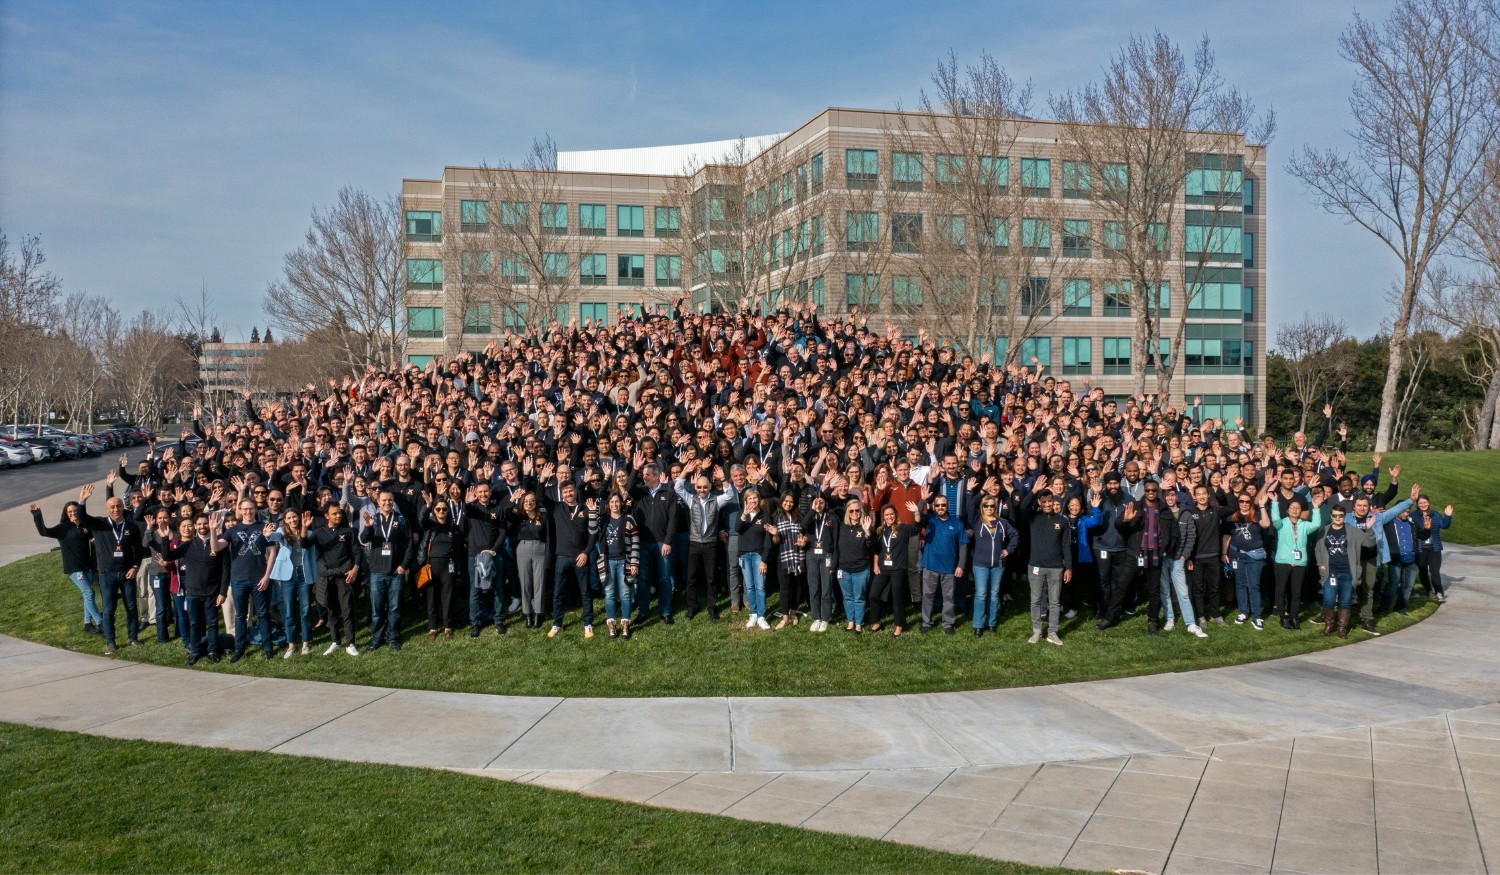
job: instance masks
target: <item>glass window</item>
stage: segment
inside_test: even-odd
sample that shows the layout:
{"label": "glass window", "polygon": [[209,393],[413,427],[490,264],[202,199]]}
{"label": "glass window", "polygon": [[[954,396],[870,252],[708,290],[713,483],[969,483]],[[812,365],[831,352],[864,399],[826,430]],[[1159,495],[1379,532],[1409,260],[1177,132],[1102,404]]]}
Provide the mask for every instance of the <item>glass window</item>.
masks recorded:
{"label": "glass window", "polygon": [[541,228],[543,234],[564,235],[568,233],[568,209],[566,203],[541,203]]}
{"label": "glass window", "polygon": [[491,319],[491,305],[485,302],[467,304],[465,311],[462,333],[467,334],[490,334],[492,330]]}
{"label": "glass window", "polygon": [[487,202],[478,200],[460,200],[460,214],[461,232],[482,232],[487,230],[488,220]]}
{"label": "glass window", "polygon": [[519,202],[500,202],[499,207],[501,224],[508,229],[513,229],[525,226],[527,222],[527,204]]}
{"label": "glass window", "polygon": [[920,278],[913,276],[895,276],[892,283],[893,301],[896,307],[919,307],[923,305],[923,292]]}
{"label": "glass window", "polygon": [[407,361],[408,365],[423,369],[434,360],[435,355],[407,355]]}
{"label": "glass window", "polygon": [[962,182],[966,174],[966,166],[964,156],[955,154],[938,154],[935,160],[935,181],[941,185],[954,185]]}
{"label": "glass window", "polygon": [[1008,350],[1008,337],[997,337],[994,342],[994,361],[997,363],[1004,363]]}
{"label": "glass window", "polygon": [[813,279],[810,284],[809,291],[809,301],[816,306],[821,307],[825,306],[825,285],[823,276],[820,276]]}
{"label": "glass window", "polygon": [[566,279],[569,268],[569,255],[565,253],[543,253],[544,274],[551,279]]}
{"label": "glass window", "polygon": [[1030,253],[1041,255],[1046,255],[1050,253],[1051,228],[1048,220],[1030,217],[1022,219],[1021,238],[1021,246]]}
{"label": "glass window", "polygon": [[578,209],[579,215],[579,233],[583,235],[602,236],[606,234],[607,223],[605,205],[601,204],[580,204]]}
{"label": "glass window", "polygon": [[626,237],[644,237],[644,206],[617,205],[617,236]]}
{"label": "glass window", "polygon": [[846,300],[849,307],[859,306],[866,309],[872,309],[878,306],[878,276],[873,274],[851,274],[846,274]]}
{"label": "glass window", "polygon": [[851,251],[867,251],[879,242],[879,214],[875,212],[851,211],[846,214],[846,247]]}
{"label": "glass window", "polygon": [[1023,290],[1022,312],[1028,314],[1051,314],[1050,284],[1047,277],[1032,276]]}
{"label": "glass window", "polygon": [[1104,281],[1103,288],[1103,316],[1131,316],[1130,296],[1131,290],[1131,282],[1127,280],[1123,281]]}
{"label": "glass window", "polygon": [[604,253],[586,253],[580,256],[580,283],[586,285],[601,285],[607,283],[606,260]]}
{"label": "glass window", "polygon": [[821,190],[824,179],[824,168],[823,153],[820,152],[813,155],[809,162],[810,168],[811,186],[813,191]]}
{"label": "glass window", "polygon": [[[1034,337],[1023,340],[1020,352],[1020,363],[1024,366],[1046,369],[1051,367],[1051,337]],[[1033,364],[1033,359],[1037,359],[1037,364]]]}
{"label": "glass window", "polygon": [[680,208],[656,206],[654,210],[654,229],[656,237],[679,237],[681,230],[681,215]]}
{"label": "glass window", "polygon": [[526,326],[526,317],[527,305],[523,302],[518,302],[505,305],[502,309],[502,326],[507,329],[517,331],[524,330]]}
{"label": "glass window", "polygon": [[1105,374],[1129,374],[1131,369],[1131,337],[1105,337],[1103,341],[1103,365]]}
{"label": "glass window", "polygon": [[443,265],[440,259],[406,259],[407,288],[435,290],[443,288]]}
{"label": "glass window", "polygon": [[529,266],[525,260],[517,256],[510,254],[502,256],[502,278],[513,283],[529,283]]}
{"label": "glass window", "polygon": [[980,161],[980,180],[981,184],[1002,188],[1008,187],[1009,179],[1009,162],[1007,157],[981,156]]}
{"label": "glass window", "polygon": [[609,319],[608,304],[600,302],[585,302],[580,304],[580,318],[583,320],[593,320],[597,322],[608,323]]}
{"label": "glass window", "polygon": [[480,276],[486,276],[490,274],[492,265],[491,252],[460,252],[461,275],[465,277]]}
{"label": "glass window", "polygon": [[425,338],[443,338],[443,316],[441,307],[407,307],[408,328],[407,332],[409,337]]}
{"label": "glass window", "polygon": [[1092,337],[1063,337],[1062,342],[1062,351],[1063,355],[1062,368],[1064,374],[1078,374],[1087,375],[1092,373]]}
{"label": "glass window", "polygon": [[1107,220],[1102,222],[1103,230],[1103,245],[1108,252],[1120,252],[1124,250],[1126,242],[1123,223],[1119,221]]}
{"label": "glass window", "polygon": [[966,217],[959,215],[939,215],[937,219],[937,231],[943,241],[949,245],[961,247],[967,244],[967,234]]}
{"label": "glass window", "polygon": [[810,255],[815,256],[822,255],[824,250],[823,221],[823,216],[814,216],[809,222],[811,242]]}
{"label": "glass window", "polygon": [[1025,194],[1032,196],[1050,197],[1050,159],[1024,158],[1021,161],[1021,183]]}
{"label": "glass window", "polygon": [[923,226],[923,216],[919,213],[896,213],[893,218],[893,248],[895,252],[912,253],[918,251],[922,242]]}
{"label": "glass window", "polygon": [[1195,315],[1219,318],[1242,318],[1244,301],[1240,270],[1231,268],[1214,269],[1189,269],[1186,274],[1192,298],[1188,303],[1188,309]]}
{"label": "glass window", "polygon": [[411,241],[418,241],[435,242],[441,239],[441,213],[436,211],[405,210],[406,234],[407,239]]}
{"label": "glass window", "polygon": [[796,169],[795,181],[796,195],[799,200],[807,195],[808,191],[808,165],[804,163],[799,165]]}
{"label": "glass window", "polygon": [[1254,287],[1244,286],[1242,293],[1242,317],[1244,322],[1253,322],[1255,317],[1255,306],[1254,301],[1255,295],[1255,291]]}
{"label": "glass window", "polygon": [[1244,256],[1243,263],[1246,267],[1251,267],[1255,265],[1255,249],[1254,247],[1255,241],[1253,232],[1243,232],[1243,252]]}
{"label": "glass window", "polygon": [[1079,199],[1088,198],[1091,185],[1091,168],[1083,162],[1064,160],[1062,164],[1062,182],[1064,198]]}
{"label": "glass window", "polygon": [[896,189],[910,191],[921,191],[923,183],[923,172],[922,157],[921,153],[899,152],[894,152],[892,156],[892,179]]}
{"label": "glass window", "polygon": [[1092,285],[1089,279],[1072,279],[1065,284],[1063,295],[1063,316],[1092,316]]}
{"label": "glass window", "polygon": [[1224,324],[1190,323],[1185,328],[1184,353],[1184,365],[1188,374],[1234,374],[1243,372],[1243,346],[1242,327],[1239,323]]}
{"label": "glass window", "polygon": [[1243,208],[1245,213],[1254,213],[1255,199],[1255,179],[1251,178],[1243,178]]}
{"label": "glass window", "polygon": [[1086,258],[1091,255],[1091,224],[1089,220],[1067,219],[1063,223],[1063,253],[1064,257]]}
{"label": "glass window", "polygon": [[681,257],[672,255],[656,255],[654,263],[655,282],[657,286],[681,286]]}
{"label": "glass window", "polygon": [[1000,218],[992,218],[987,221],[985,243],[993,248],[1002,252],[1008,250],[1010,237],[1008,221]]}
{"label": "glass window", "polygon": [[1238,155],[1221,155],[1192,153],[1188,155],[1187,171],[1184,183],[1185,201],[1190,204],[1204,204],[1227,205],[1241,203],[1242,176],[1242,157]]}
{"label": "glass window", "polygon": [[878,150],[866,149],[846,149],[846,173],[847,183],[850,188],[867,188],[874,187],[878,180]]}
{"label": "glass window", "polygon": [[617,284],[624,286],[643,286],[645,282],[644,254],[619,254],[617,258]]}

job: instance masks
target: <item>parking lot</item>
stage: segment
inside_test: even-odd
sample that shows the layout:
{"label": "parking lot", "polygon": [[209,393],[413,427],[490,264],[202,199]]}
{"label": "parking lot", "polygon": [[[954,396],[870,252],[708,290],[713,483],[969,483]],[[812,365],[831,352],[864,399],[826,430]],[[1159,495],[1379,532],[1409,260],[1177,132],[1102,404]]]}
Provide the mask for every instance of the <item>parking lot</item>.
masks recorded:
{"label": "parking lot", "polygon": [[[103,477],[108,470],[116,465],[122,452],[127,455],[132,466],[145,456],[147,449],[145,445],[109,448],[99,455],[52,461],[33,461],[27,465],[10,464],[0,469],[0,510],[28,504],[54,494]],[[49,514],[54,510],[47,507]]]}

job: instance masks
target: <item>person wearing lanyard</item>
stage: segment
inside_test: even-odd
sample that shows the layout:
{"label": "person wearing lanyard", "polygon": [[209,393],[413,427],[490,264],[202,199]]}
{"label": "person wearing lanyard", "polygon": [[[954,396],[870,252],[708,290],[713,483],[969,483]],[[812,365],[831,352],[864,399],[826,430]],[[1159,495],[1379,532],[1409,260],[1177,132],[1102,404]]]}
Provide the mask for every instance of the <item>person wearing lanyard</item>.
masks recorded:
{"label": "person wearing lanyard", "polygon": [[800,543],[806,550],[808,597],[809,610],[813,617],[810,632],[826,632],[831,615],[832,584],[834,580],[833,554],[835,529],[825,496],[818,494],[812,499],[811,510],[801,524],[802,536]]}
{"label": "person wearing lanyard", "polygon": [[1289,630],[1300,629],[1299,617],[1301,593],[1307,562],[1309,541],[1314,533],[1323,527],[1327,518],[1321,492],[1315,492],[1311,499],[1312,514],[1310,519],[1302,520],[1303,502],[1302,497],[1294,497],[1286,502],[1286,510],[1283,516],[1280,501],[1270,501],[1268,508],[1276,534],[1274,565],[1274,601],[1281,611],[1281,628]]}
{"label": "person wearing lanyard", "polygon": [[834,538],[834,565],[842,594],[845,615],[847,619],[846,631],[863,634],[866,591],[874,563],[874,530],[864,512],[863,503],[854,498],[845,505],[843,517],[837,526]]}
{"label": "person wearing lanyard", "polygon": [[798,624],[797,611],[806,579],[806,550],[798,544],[802,537],[800,516],[796,513],[797,495],[788,491],[781,496],[779,510],[774,516],[774,521],[779,537],[778,564],[779,602],[781,617],[776,626],[778,630],[790,624]]}
{"label": "person wearing lanyard", "polygon": [[[908,569],[907,560],[912,538],[921,532],[918,523],[900,523],[896,504],[886,503],[881,511],[881,525],[877,532],[877,549],[874,572],[870,589],[870,609],[868,615],[874,620],[869,627],[870,632],[880,632],[887,603],[891,606],[894,621],[893,635],[900,637],[906,624],[907,589],[904,583]],[[909,501],[908,507],[916,507],[916,501]]]}
{"label": "person wearing lanyard", "polygon": [[244,658],[246,649],[252,643],[248,633],[248,611],[253,608],[258,620],[258,641],[266,659],[274,658],[270,611],[271,596],[269,575],[278,548],[268,540],[275,531],[275,525],[258,521],[256,504],[247,497],[238,503],[239,522],[225,532],[230,566],[230,592],[234,607],[235,649],[230,661],[234,663]]}
{"label": "person wearing lanyard", "polygon": [[134,577],[143,554],[141,528],[126,515],[124,500],[112,496],[106,503],[107,517],[100,519],[80,510],[79,517],[82,527],[93,533],[96,546],[95,553],[97,575],[103,601],[102,614],[106,656],[116,651],[114,615],[117,606],[122,597],[125,604],[127,633],[130,646],[139,646],[138,635],[139,624]]}
{"label": "person wearing lanyard", "polygon": [[606,512],[602,527],[603,542],[596,558],[596,568],[605,596],[605,611],[609,638],[623,637],[628,640],[631,636],[630,622],[631,618],[632,594],[638,578],[640,549],[639,536],[634,517],[626,512],[624,496],[618,493],[611,493],[606,500]]}
{"label": "person wearing lanyard", "polygon": [[678,478],[674,487],[689,511],[689,542],[687,575],[688,619],[692,620],[698,611],[700,583],[710,618],[716,621],[719,616],[715,583],[716,555],[721,534],[727,539],[720,518],[720,509],[734,501],[736,497],[733,485],[728,483],[718,496],[711,493],[711,480],[701,472],[694,480],[694,489],[691,493],[687,487],[687,476]]}
{"label": "person wearing lanyard", "polygon": [[743,508],[738,515],[738,554],[734,560],[739,564],[745,591],[745,598],[750,614],[745,628],[770,629],[765,616],[766,606],[765,576],[768,570],[766,559],[779,538],[776,527],[762,511],[760,493],[753,488],[743,491]]}
{"label": "person wearing lanyard", "polygon": [[401,585],[406,569],[414,564],[414,543],[405,520],[396,512],[395,493],[388,489],[381,489],[377,495],[378,512],[373,515],[367,510],[363,514],[363,524],[359,533],[359,543],[368,549],[369,591],[371,610],[371,651],[375,650],[388,643],[394,652],[402,650],[399,637]]}
{"label": "person wearing lanyard", "polygon": [[171,544],[163,554],[163,559],[176,564],[180,578],[179,588],[184,595],[185,628],[183,636],[189,656],[187,665],[192,666],[205,655],[215,664],[220,661],[219,638],[214,608],[223,603],[228,592],[224,561],[230,544],[223,538],[223,517],[218,514],[200,514],[192,519],[192,531],[186,537]]}
{"label": "person wearing lanyard", "polygon": [[561,632],[566,603],[570,590],[576,588],[581,602],[585,639],[593,639],[593,597],[584,571],[595,543],[597,531],[597,499],[590,499],[587,507],[578,504],[576,485],[569,479],[559,486],[560,501],[552,504],[549,515],[554,542],[553,609],[553,624],[546,636],[553,639]]}
{"label": "person wearing lanyard", "polygon": [[998,501],[995,497],[983,496],[980,500],[980,518],[974,532],[973,570],[975,591],[972,621],[975,638],[981,637],[986,630],[993,632],[996,628],[1006,562],[1019,546],[1019,532],[1009,523],[998,516]]}
{"label": "person wearing lanyard", "polygon": [[970,540],[962,522],[957,517],[949,515],[949,500],[942,491],[937,491],[931,502],[932,512],[924,521],[924,543],[922,560],[923,578],[923,599],[921,607],[922,633],[926,634],[933,627],[933,602],[941,590],[940,617],[945,634],[955,635],[956,610],[955,597],[956,583],[962,575]]}
{"label": "person wearing lanyard", "polygon": [[417,567],[428,566],[430,570],[430,580],[426,587],[426,601],[429,641],[435,640],[440,630],[447,641],[453,639],[453,622],[452,599],[456,583],[460,577],[459,564],[462,558],[463,542],[462,531],[452,517],[455,506],[446,500],[437,500],[431,507],[424,526],[425,532],[417,558]]}

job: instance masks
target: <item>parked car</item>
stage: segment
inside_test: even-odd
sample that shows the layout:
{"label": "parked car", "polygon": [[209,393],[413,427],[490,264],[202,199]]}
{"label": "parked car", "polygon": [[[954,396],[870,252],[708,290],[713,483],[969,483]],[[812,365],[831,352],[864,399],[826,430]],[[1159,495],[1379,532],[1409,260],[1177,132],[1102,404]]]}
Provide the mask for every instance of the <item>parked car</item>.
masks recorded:
{"label": "parked car", "polygon": [[10,441],[0,442],[0,454],[6,458],[8,465],[14,467],[30,465],[34,460],[29,448],[20,446]]}

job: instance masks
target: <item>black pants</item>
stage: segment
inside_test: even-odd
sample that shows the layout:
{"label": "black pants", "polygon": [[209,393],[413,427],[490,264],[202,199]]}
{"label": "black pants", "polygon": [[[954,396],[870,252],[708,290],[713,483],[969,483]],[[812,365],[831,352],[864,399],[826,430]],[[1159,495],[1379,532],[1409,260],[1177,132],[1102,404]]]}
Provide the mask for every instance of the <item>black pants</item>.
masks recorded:
{"label": "black pants", "polygon": [[1192,568],[1186,572],[1195,615],[1199,620],[1200,625],[1206,624],[1211,618],[1222,617],[1220,571],[1219,556],[1191,558]]}
{"label": "black pants", "polygon": [[345,574],[341,573],[319,575],[321,579],[318,589],[319,602],[327,613],[327,625],[334,644],[347,645],[354,643],[354,619],[353,612],[354,586],[344,582]]}
{"label": "black pants", "polygon": [[1137,558],[1125,551],[1110,551],[1108,557],[1101,557],[1099,561],[1099,585],[1101,600],[1100,620],[1111,626],[1119,620],[1124,608],[1124,602],[1138,571]]}
{"label": "black pants", "polygon": [[1142,584],[1147,592],[1147,615],[1150,622],[1159,624],[1162,620],[1162,587],[1160,583],[1163,574],[1161,560],[1148,560],[1146,568],[1137,570],[1136,580]]}
{"label": "black pants", "polygon": [[804,571],[794,571],[782,566],[777,567],[777,577],[779,588],[779,607],[784,615],[789,615],[799,608],[806,587]]}
{"label": "black pants", "polygon": [[872,577],[869,592],[869,608],[867,612],[867,622],[872,625],[876,623],[883,622],[887,605],[891,608],[894,626],[904,628],[906,624],[906,600],[902,584],[906,569],[901,569],[889,574],[877,574]]}
{"label": "black pants", "polygon": [[459,576],[457,568],[462,559],[451,559],[435,558],[431,562],[431,578],[425,589],[426,605],[429,631],[437,631],[441,629],[450,629],[454,628],[452,604],[455,589]]}
{"label": "black pants", "polygon": [[716,577],[718,546],[711,542],[690,542],[687,560],[687,600],[689,613],[697,613],[700,605],[699,599],[700,585],[704,595],[706,606],[711,616],[718,616],[717,601]]}
{"label": "black pants", "polygon": [[1299,616],[1302,588],[1306,567],[1301,564],[1290,564],[1274,563],[1274,574],[1275,605],[1284,618],[1292,619]]}
{"label": "black pants", "polygon": [[1441,577],[1442,551],[1418,550],[1417,557],[1418,579],[1428,592],[1433,594],[1446,593]]}
{"label": "black pants", "polygon": [[[1087,562],[1077,562],[1073,565],[1070,583],[1062,588],[1061,605],[1065,610],[1081,611],[1086,608],[1085,599],[1097,598],[1098,588],[1098,569],[1094,560]],[[1007,579],[1025,581],[1029,579],[1028,570],[1023,565],[1018,576],[1012,576]]]}
{"label": "black pants", "polygon": [[593,626],[593,598],[590,588],[590,579],[595,577],[592,563],[586,563],[584,567],[578,567],[575,557],[554,556],[553,593],[553,626],[562,627],[564,612],[569,591],[576,589],[579,595],[582,611],[582,620],[585,626]]}

